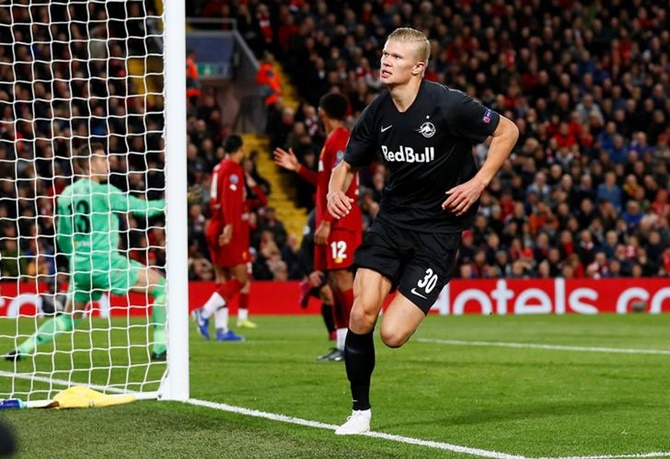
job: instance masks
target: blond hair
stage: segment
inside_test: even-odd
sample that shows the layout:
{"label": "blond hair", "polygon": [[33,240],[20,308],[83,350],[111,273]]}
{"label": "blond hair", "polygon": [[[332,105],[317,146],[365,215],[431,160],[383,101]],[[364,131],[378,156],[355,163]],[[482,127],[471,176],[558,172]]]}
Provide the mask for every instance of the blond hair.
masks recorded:
{"label": "blond hair", "polygon": [[75,169],[79,168],[79,172],[88,173],[90,172],[90,168],[91,158],[96,152],[101,151],[105,151],[104,145],[102,143],[94,142],[89,145],[88,143],[83,145],[78,148],[73,156],[74,163]]}
{"label": "blond hair", "polygon": [[419,60],[424,62],[427,66],[429,61],[431,48],[430,43],[425,35],[420,31],[416,29],[407,27],[396,28],[388,37],[388,40],[395,40],[405,42],[416,42],[418,55]]}

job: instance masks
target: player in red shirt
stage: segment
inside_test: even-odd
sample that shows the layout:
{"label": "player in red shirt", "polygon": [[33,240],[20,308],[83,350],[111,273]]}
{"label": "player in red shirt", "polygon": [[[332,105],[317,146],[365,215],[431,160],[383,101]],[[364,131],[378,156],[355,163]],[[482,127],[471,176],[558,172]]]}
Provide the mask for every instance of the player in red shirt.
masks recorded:
{"label": "player in red shirt", "polygon": [[316,186],[316,221],[314,261],[314,271],[327,272],[327,279],[333,290],[335,323],[337,331],[336,348],[318,359],[325,361],[342,361],[344,357],[344,343],[348,327],[349,316],[353,302],[353,274],[351,270],[354,252],[362,240],[362,217],[358,202],[358,176],[353,180],[346,194],[353,200],[351,212],[344,218],[334,219],[327,209],[327,193],[332,170],[339,164],[343,157],[350,133],[344,122],[349,107],[347,99],[339,93],[329,93],[321,98],[319,105],[319,116],[326,130],[327,138],[320,156],[318,173],[301,166],[291,149],[286,151],[279,148],[274,151],[275,161],[280,167],[297,172],[301,177]]}
{"label": "player in red shirt", "polygon": [[[211,178],[210,207],[211,216],[206,228],[206,236],[210,253],[216,272],[217,289],[203,307],[194,311],[194,318],[202,335],[209,340],[208,324],[211,316],[215,314],[216,339],[220,341],[240,341],[244,338],[228,329],[228,305],[233,297],[239,293],[238,326],[256,327],[248,318],[249,289],[250,285],[247,265],[250,260],[249,251],[250,242],[249,229],[249,204],[246,199],[245,174],[240,162],[244,159],[244,148],[242,138],[237,135],[230,135],[224,142],[225,157],[213,170]],[[254,191],[258,198],[266,199],[260,187],[255,186]]]}

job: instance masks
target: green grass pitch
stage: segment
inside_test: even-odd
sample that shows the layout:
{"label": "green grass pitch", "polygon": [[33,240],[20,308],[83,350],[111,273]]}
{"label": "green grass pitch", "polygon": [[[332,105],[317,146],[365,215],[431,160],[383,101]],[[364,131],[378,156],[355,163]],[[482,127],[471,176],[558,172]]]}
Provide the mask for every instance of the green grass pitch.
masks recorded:
{"label": "green grass pitch", "polygon": [[[406,347],[396,350],[386,349],[376,337],[377,363],[372,389],[373,431],[529,457],[616,455],[670,451],[670,315],[639,315],[619,316],[501,316],[429,317]],[[415,458],[468,457],[462,454],[371,437],[337,437],[329,430],[290,424],[174,402],[143,401],[117,407],[76,410],[22,410],[1,412],[0,419],[11,424],[20,439],[20,457],[101,458],[133,457],[192,458]],[[331,346],[318,316],[273,317],[253,317],[260,324],[258,330],[244,331],[246,343],[205,342],[190,325],[191,397],[331,424],[343,423],[351,408],[343,363],[321,363],[314,360]],[[56,344],[61,349],[88,348],[73,358],[80,364],[146,360],[146,330],[137,326],[131,332],[132,353],[120,348],[114,352],[92,351],[89,333],[76,333],[74,344],[66,336]],[[430,340],[454,340],[522,343],[606,348],[666,350],[665,354],[622,353],[440,344]],[[106,333],[102,322],[95,322],[94,346],[121,345],[129,340],[125,332]],[[50,371],[70,362],[44,356],[33,363],[40,370]],[[106,384],[129,376],[101,370],[92,376],[93,383]],[[9,335],[17,326],[13,320],[1,320],[0,334]],[[137,368],[154,379],[161,369],[145,363]],[[32,360],[17,364],[20,371],[32,371]],[[0,378],[0,388],[4,393],[10,384],[7,378]],[[0,370],[13,371],[13,364],[2,361]],[[24,333],[32,322],[19,325]]]}

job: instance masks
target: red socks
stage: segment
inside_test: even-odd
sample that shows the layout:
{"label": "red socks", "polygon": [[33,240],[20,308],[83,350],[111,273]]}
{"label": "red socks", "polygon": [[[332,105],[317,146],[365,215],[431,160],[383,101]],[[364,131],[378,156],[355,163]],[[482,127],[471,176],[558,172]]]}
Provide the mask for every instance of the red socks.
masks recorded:
{"label": "red socks", "polygon": [[239,298],[239,308],[242,309],[248,309],[249,299],[249,293],[240,293]]}
{"label": "red socks", "polygon": [[217,292],[227,301],[225,302],[230,302],[233,296],[240,291],[243,286],[243,284],[238,280],[234,278],[224,283],[219,285]]}

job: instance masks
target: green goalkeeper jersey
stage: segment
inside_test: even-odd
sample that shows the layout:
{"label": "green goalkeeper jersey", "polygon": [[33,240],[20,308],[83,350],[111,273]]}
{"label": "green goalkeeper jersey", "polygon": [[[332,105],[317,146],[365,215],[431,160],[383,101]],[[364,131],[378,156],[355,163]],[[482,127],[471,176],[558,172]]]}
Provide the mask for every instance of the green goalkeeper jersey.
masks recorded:
{"label": "green goalkeeper jersey", "polygon": [[81,179],[64,189],[58,199],[56,229],[57,239],[60,249],[68,256],[71,267],[75,266],[80,270],[100,270],[109,269],[115,256],[118,256],[119,236],[119,218],[117,214],[127,212],[137,215],[150,217],[162,214],[165,208],[165,200],[142,200],[124,192],[112,185],[99,183],[86,179]]}

